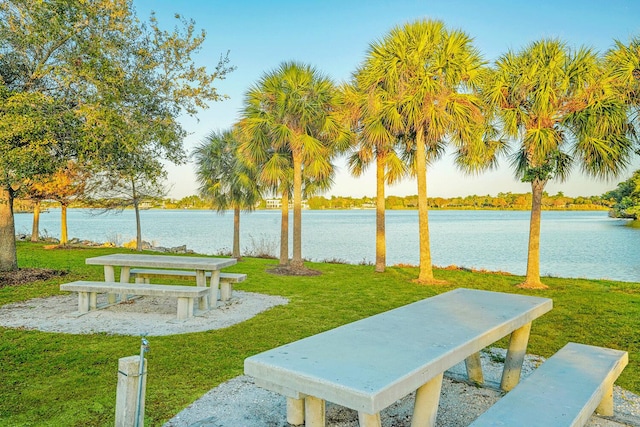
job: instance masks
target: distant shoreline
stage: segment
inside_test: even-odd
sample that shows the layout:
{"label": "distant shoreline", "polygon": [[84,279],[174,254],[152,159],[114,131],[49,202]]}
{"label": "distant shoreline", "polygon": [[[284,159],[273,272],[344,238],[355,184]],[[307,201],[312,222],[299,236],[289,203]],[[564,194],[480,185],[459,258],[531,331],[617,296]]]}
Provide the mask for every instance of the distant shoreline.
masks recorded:
{"label": "distant shoreline", "polygon": [[[448,206],[443,208],[433,207],[429,207],[429,211],[480,211],[484,210],[489,211],[530,211],[531,207],[525,208],[509,208],[487,207],[454,207]],[[542,211],[607,211],[612,209],[610,207],[591,205],[584,205],[587,207],[568,207],[564,208],[554,207],[543,207]],[[152,207],[139,210],[148,211],[178,210],[193,211],[211,211],[217,209],[208,207],[173,207],[169,208],[159,207]],[[353,207],[349,208],[322,208],[318,209],[304,208],[303,211],[337,211],[358,210],[375,211],[375,208],[368,208]],[[385,211],[417,211],[417,208],[409,207],[404,208],[386,208]],[[258,208],[251,211],[243,211],[243,214],[258,211],[280,211],[280,208]],[[79,209],[96,210],[94,208],[83,206],[70,206],[69,209]],[[18,211],[13,214],[26,214],[33,213],[33,211]],[[51,204],[47,209],[55,209],[60,207]],[[133,207],[127,207],[122,210],[133,210]],[[41,211],[41,214],[49,212]],[[232,211],[231,208],[226,211]]]}

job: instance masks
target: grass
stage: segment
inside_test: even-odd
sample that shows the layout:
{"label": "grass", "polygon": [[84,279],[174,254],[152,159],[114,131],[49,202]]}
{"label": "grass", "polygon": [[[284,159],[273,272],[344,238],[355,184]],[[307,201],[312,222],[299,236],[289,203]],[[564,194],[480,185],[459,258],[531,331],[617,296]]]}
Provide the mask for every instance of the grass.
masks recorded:
{"label": "grass", "polygon": [[[448,286],[421,286],[411,281],[419,274],[416,267],[389,267],[385,273],[375,274],[373,266],[320,263],[306,263],[309,267],[321,271],[323,275],[311,277],[286,277],[270,275],[264,271],[276,262],[266,259],[247,258],[227,271],[248,273],[248,280],[236,285],[236,289],[288,297],[291,303],[270,310],[244,322],[222,330],[149,338],[151,350],[147,355],[149,373],[147,385],[145,426],[159,426],[213,387],[243,373],[243,362],[246,357],[313,334],[458,287],[472,288],[549,297],[554,300],[554,309],[534,322],[528,352],[548,357],[569,341],[622,349],[629,352],[630,362],[616,384],[640,395],[640,302],[640,283],[574,279],[548,278],[542,280],[551,288],[543,291],[528,291],[515,288],[523,277],[457,270],[435,269],[436,278],[448,281]],[[108,334],[78,335],[0,328],[0,375],[3,385],[0,391],[0,425],[23,426],[108,426],[114,423],[117,366],[119,358],[139,354],[140,337],[113,336]],[[47,249],[41,244],[18,243],[20,268],[36,267],[62,269],[70,273],[66,276],[18,287],[0,288],[0,305],[60,294],[59,287],[61,283],[79,279],[102,280],[102,267],[84,265],[84,258],[118,252],[123,249]],[[506,347],[506,339],[497,344]]]}

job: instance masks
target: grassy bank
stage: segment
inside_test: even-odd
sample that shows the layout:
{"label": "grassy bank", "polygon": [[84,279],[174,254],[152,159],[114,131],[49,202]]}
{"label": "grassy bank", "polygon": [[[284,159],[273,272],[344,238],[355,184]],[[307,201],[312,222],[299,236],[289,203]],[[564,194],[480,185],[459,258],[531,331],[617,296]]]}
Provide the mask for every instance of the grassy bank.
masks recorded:
{"label": "grassy bank", "polygon": [[[250,355],[368,316],[458,287],[463,287],[542,296],[553,298],[555,309],[534,322],[528,352],[548,356],[570,341],[628,350],[631,361],[616,384],[640,394],[640,283],[550,278],[543,280],[551,289],[543,291],[525,291],[514,287],[523,277],[454,270],[435,270],[436,277],[448,281],[450,285],[439,287],[420,286],[412,282],[418,273],[416,268],[392,267],[382,274],[375,274],[372,266],[333,264],[307,264],[312,268],[322,271],[321,277],[280,277],[265,273],[265,269],[274,264],[274,260],[246,259],[227,270],[249,274],[247,281],[237,285],[237,289],[287,297],[291,302],[286,306],[277,307],[240,324],[222,330],[162,337],[150,337],[149,369],[146,404],[146,426],[158,426],[216,385],[243,373],[243,360]],[[139,354],[140,338],[105,335],[75,335],[0,328],[0,376],[3,386],[0,392],[0,425],[23,426],[110,426],[114,421],[117,364],[120,357]],[[0,305],[59,294],[59,284],[77,279],[102,280],[102,267],[84,265],[84,258],[122,251],[117,249],[46,249],[40,244],[20,243],[18,247],[20,268],[35,267],[61,269],[70,272],[67,276],[24,286],[0,288]]]}

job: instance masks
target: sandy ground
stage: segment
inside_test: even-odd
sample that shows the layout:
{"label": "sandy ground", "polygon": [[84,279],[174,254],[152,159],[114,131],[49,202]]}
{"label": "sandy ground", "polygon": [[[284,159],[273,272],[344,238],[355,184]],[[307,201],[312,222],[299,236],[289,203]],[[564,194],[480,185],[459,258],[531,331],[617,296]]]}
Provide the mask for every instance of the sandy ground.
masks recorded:
{"label": "sandy ground", "polygon": [[[288,300],[282,297],[239,291],[234,291],[234,297],[224,306],[220,301],[217,309],[199,313],[194,317],[181,321],[177,320],[177,298],[148,297],[138,298],[126,303],[113,305],[107,308],[91,312],[78,316],[78,298],[76,293],[68,295],[34,299],[24,302],[11,304],[0,307],[0,326],[33,329],[50,332],[62,332],[74,334],[102,333],[137,336],[141,335],[156,336],[196,332],[223,328],[239,323],[275,306],[287,304]],[[104,295],[98,298],[98,305],[107,303]]]}
{"label": "sandy ground", "polygon": [[[241,322],[275,306],[288,304],[285,298],[234,290],[234,298],[227,304],[184,321],[176,320],[176,299],[145,297],[78,316],[76,294],[36,299],[0,307],[0,326],[77,334],[99,333],[158,336],[202,331],[223,328]],[[256,387],[250,377],[240,376],[214,388],[166,423],[163,427],[287,427],[285,397]],[[464,383],[465,371],[463,363],[446,372],[441,395],[437,426],[447,427],[466,426],[500,398],[501,394],[497,389],[502,364],[493,361],[505,355],[503,349],[490,349],[482,354],[483,370],[488,387],[479,388]],[[640,397],[616,386],[614,391],[615,415],[611,420],[593,415],[587,425],[593,427],[640,426]],[[383,427],[409,427],[413,408],[413,396],[409,395],[381,412]],[[358,427],[357,412],[327,403],[327,425],[331,427]],[[537,356],[528,355],[523,368],[523,376],[530,374],[544,359]]]}

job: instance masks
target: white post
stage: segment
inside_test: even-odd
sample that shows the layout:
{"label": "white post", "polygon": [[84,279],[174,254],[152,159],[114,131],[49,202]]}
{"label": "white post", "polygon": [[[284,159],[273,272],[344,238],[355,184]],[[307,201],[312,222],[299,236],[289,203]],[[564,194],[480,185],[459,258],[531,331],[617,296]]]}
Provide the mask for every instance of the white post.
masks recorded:
{"label": "white post", "polygon": [[[144,411],[146,384],[147,362],[145,358],[144,365],[144,371],[142,374],[142,381],[140,381],[140,357],[139,355],[120,358],[118,366],[118,377],[116,401],[116,408],[115,427],[130,427],[135,425],[144,426]],[[139,418],[136,425],[136,414],[138,407],[139,385],[141,385]]]}

